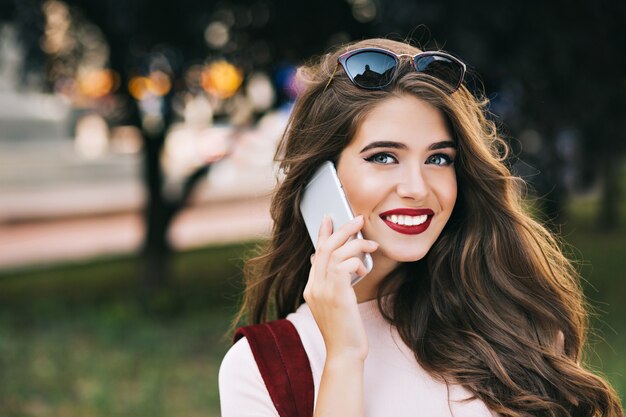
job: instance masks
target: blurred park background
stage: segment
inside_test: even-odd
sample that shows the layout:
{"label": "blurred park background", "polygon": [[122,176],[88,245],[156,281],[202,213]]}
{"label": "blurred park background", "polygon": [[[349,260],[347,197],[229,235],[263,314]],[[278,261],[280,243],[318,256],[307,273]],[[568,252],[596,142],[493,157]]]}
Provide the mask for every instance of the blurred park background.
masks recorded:
{"label": "blurred park background", "polygon": [[218,416],[217,369],[230,342],[225,334],[242,290],[242,263],[266,237],[271,226],[268,210],[275,172],[272,157],[298,90],[293,78],[296,65],[343,42],[376,36],[406,39],[426,49],[442,48],[463,58],[473,72],[468,85],[490,98],[490,110],[514,150],[511,162],[514,171],[530,183],[529,205],[561,238],[579,267],[585,291],[594,312],[586,365],[606,375],[624,399],[626,392],[626,151],[626,1],[589,1],[320,0],[311,3],[274,0],[0,0],[0,416]]}

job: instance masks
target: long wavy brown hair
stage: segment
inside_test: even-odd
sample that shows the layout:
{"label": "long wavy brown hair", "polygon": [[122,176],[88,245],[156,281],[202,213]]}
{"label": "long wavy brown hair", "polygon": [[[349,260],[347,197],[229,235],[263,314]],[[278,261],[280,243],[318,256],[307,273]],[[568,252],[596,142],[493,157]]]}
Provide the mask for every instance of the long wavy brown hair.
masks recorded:
{"label": "long wavy brown hair", "polygon": [[[619,399],[611,387],[601,378],[579,365],[587,329],[587,310],[576,271],[563,254],[558,241],[525,211],[522,196],[523,182],[511,174],[505,163],[507,148],[494,123],[486,117],[487,100],[472,93],[464,86],[451,95],[412,69],[407,61],[403,61],[391,86],[383,90],[367,91],[354,86],[341,69],[335,72],[338,55],[347,50],[362,47],[379,47],[405,54],[417,54],[420,50],[408,44],[384,39],[371,39],[345,46],[300,68],[298,76],[303,89],[295,104],[275,158],[280,164],[281,177],[272,199],[271,214],[274,223],[271,237],[259,255],[249,260],[244,269],[246,281],[243,303],[234,323],[260,323],[276,318],[284,318],[304,302],[302,294],[308,278],[313,247],[298,207],[305,185],[319,165],[326,160],[336,160],[353,136],[359,124],[375,106],[393,96],[412,95],[433,105],[443,113],[456,140],[458,152],[455,161],[458,189],[457,201],[450,220],[425,258],[416,262],[403,264],[400,271],[387,277],[379,287],[379,307],[387,319],[394,325],[423,368],[444,381],[463,385],[492,410],[504,416],[624,416]],[[381,303],[382,294],[390,294],[392,303]]]}

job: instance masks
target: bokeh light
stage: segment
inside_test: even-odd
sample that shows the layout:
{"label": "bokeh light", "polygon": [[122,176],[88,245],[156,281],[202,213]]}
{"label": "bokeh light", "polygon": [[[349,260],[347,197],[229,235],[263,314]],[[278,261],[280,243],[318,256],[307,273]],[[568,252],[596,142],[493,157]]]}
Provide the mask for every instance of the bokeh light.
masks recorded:
{"label": "bokeh light", "polygon": [[164,96],[171,90],[172,84],[171,80],[168,74],[162,71],[157,70],[150,73],[147,86],[151,93],[157,96]]}
{"label": "bokeh light", "polygon": [[358,22],[363,23],[367,23],[372,21],[376,18],[377,14],[377,10],[376,5],[373,0],[349,0],[352,6],[352,13],[354,17]]}
{"label": "bokeh light", "polygon": [[149,80],[147,77],[139,76],[137,77],[132,77],[129,82],[128,89],[131,95],[137,100],[141,100],[145,97],[148,92],[149,88],[148,89]]}
{"label": "bokeh light", "polygon": [[103,97],[113,92],[117,89],[119,82],[119,76],[114,71],[107,69],[94,69],[90,70],[86,70],[79,73],[77,81],[78,86],[78,90],[81,94],[90,98],[98,98]]}
{"label": "bokeh light", "polygon": [[165,72],[156,70],[146,76],[135,76],[130,79],[128,87],[130,94],[138,101],[144,100],[150,94],[154,96],[161,97],[166,95],[171,90],[172,84],[171,78]]}
{"label": "bokeh light", "polygon": [[84,116],[76,123],[76,135],[74,144],[76,152],[81,156],[87,159],[94,159],[100,157],[105,154],[108,148],[108,139],[109,131],[105,120],[98,114],[93,113]]}
{"label": "bokeh light", "polygon": [[227,26],[221,21],[216,21],[208,25],[206,29],[204,34],[206,43],[211,47],[218,49],[226,45],[230,39],[229,30]]}
{"label": "bokeh light", "polygon": [[44,3],[42,8],[46,21],[44,32],[45,34],[41,42],[41,47],[44,52],[55,55],[64,53],[73,47],[72,39],[69,35],[71,20],[69,9],[65,3],[55,0],[49,0]]}
{"label": "bokeh light", "polygon": [[246,90],[246,94],[250,101],[255,111],[261,112],[269,109],[273,104],[275,100],[275,92],[270,79],[266,74],[258,72],[251,75],[247,83]]}
{"label": "bokeh light", "polygon": [[225,60],[219,60],[212,63],[205,67],[201,74],[201,84],[204,90],[210,94],[222,99],[232,97],[239,89],[243,82],[243,74],[240,69]]}
{"label": "bokeh light", "polygon": [[299,93],[300,89],[297,79],[296,75],[297,69],[294,65],[290,64],[284,64],[275,72],[274,77],[275,84],[281,89],[288,98],[292,100],[296,98]]}

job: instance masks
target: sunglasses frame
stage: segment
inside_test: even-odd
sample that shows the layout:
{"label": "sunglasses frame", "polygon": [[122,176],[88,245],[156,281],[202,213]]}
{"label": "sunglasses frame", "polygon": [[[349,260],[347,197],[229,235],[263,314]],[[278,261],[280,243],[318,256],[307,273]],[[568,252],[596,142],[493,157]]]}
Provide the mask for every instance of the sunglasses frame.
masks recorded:
{"label": "sunglasses frame", "polygon": [[395,70],[399,67],[401,58],[406,57],[411,58],[412,65],[416,72],[421,73],[430,77],[436,79],[445,83],[445,81],[424,73],[423,71],[418,70],[417,65],[418,59],[430,56],[441,57],[459,65],[461,72],[459,79],[456,85],[450,85],[450,94],[456,91],[462,85],[467,69],[465,63],[451,54],[440,51],[425,51],[415,55],[405,54],[397,54],[394,52],[380,48],[368,47],[370,48],[362,48],[346,52],[338,57],[338,63],[324,90],[328,87],[333,78],[338,66],[341,65],[351,82],[360,88],[373,90],[382,89],[389,85],[393,80],[392,78],[384,85],[373,87],[362,86],[356,82],[354,77],[349,71],[347,67],[347,60],[352,57],[358,54],[368,52],[377,52],[388,56],[394,59],[395,63]]}

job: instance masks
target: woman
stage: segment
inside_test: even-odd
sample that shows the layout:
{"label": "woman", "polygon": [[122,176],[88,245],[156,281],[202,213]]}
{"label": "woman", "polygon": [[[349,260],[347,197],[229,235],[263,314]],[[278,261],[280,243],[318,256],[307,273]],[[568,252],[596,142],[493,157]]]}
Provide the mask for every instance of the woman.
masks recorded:
{"label": "woman", "polygon": [[[266,252],[248,263],[246,295],[237,321],[245,316],[250,323],[267,322],[270,311],[294,324],[310,361],[315,388],[315,416],[490,416],[623,416],[619,399],[607,383],[578,364],[585,337],[586,310],[576,274],[550,234],[525,212],[520,197],[521,180],[512,176],[503,161],[507,150],[493,123],[485,117],[486,100],[478,101],[462,83],[466,65],[444,52],[424,53],[408,44],[374,38],[349,45],[298,72],[306,87],[296,103],[277,155],[283,174],[272,201],[273,232]],[[223,417],[238,415],[277,415],[245,337],[227,353],[220,370],[220,391]],[[298,207],[305,186],[316,169],[325,161],[332,160],[357,219],[334,230],[328,218],[321,226],[315,255]],[[367,273],[360,257],[364,252],[372,255],[374,268],[352,288],[351,275]],[[349,239],[360,230],[365,239]]]}

